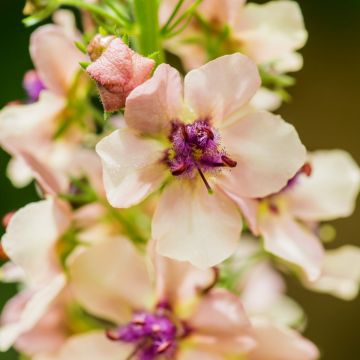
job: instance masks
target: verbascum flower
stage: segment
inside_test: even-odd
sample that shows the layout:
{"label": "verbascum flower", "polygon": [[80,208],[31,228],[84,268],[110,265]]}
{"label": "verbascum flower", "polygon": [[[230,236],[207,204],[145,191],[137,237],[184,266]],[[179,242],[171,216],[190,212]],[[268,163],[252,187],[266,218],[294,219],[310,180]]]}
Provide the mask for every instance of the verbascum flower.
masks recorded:
{"label": "verbascum flower", "polygon": [[155,61],[151,59],[144,57],[129,48],[121,39],[114,36],[105,36],[97,35],[90,43],[87,50],[93,63],[88,66],[86,70],[90,77],[96,81],[99,89],[101,99],[106,112],[113,112],[118,110],[124,106],[127,97],[132,90],[149,78],[155,65]]}
{"label": "verbascum flower", "polygon": [[[188,264],[171,260],[156,256],[154,260],[155,268],[150,273],[147,258],[138,253],[130,242],[110,240],[79,255],[70,267],[70,274],[75,296],[88,312],[98,317],[119,325],[107,331],[108,340],[105,339],[105,332],[88,333],[72,339],[57,359],[68,359],[71,348],[79,358],[84,358],[91,351],[92,359],[99,360],[106,354],[108,359],[126,359],[131,353],[134,358],[152,360],[164,358],[175,359],[196,359],[215,358],[224,359],[226,355],[246,353],[255,346],[251,333],[251,327],[240,301],[236,296],[222,289],[211,289],[216,281],[216,274],[212,269],[201,271]],[[90,348],[83,346],[86,341],[92,339],[92,344]],[[151,275],[154,270],[155,280]]]}
{"label": "verbascum flower", "polygon": [[[17,316],[8,316],[5,311],[0,328],[0,350],[5,351],[18,340],[23,343],[23,335],[29,333],[47,314],[52,305],[57,302],[68,286],[68,281],[66,273],[67,264],[71,262],[81,250],[82,246],[89,246],[95,242],[109,237],[108,228],[103,228],[101,232],[98,231],[99,219],[102,215],[102,208],[96,205],[89,205],[72,212],[67,203],[51,197],[50,198],[29,204],[19,210],[11,217],[1,243],[9,259],[8,263],[4,265],[4,273],[5,281],[21,281],[24,289],[16,295],[9,305],[10,312],[13,304],[19,304]],[[86,232],[82,231],[84,222],[86,226]],[[91,231],[96,232],[96,236],[91,236]],[[76,229],[76,233],[72,230]]]}
{"label": "verbascum flower", "polygon": [[[285,0],[269,2],[261,5],[252,3],[246,4],[246,0],[225,0],[221,2],[214,0],[204,0],[198,8],[198,12],[213,30],[216,37],[216,31],[222,31],[224,26],[230,27],[229,39],[225,39],[221,44],[229,53],[237,51],[241,51],[252,59],[258,64],[274,63],[280,72],[296,71],[302,67],[302,58],[296,51],[305,45],[307,38],[307,34],[299,5],[294,1]],[[170,40],[169,44],[170,50],[179,55],[188,69],[200,66],[207,61],[206,49],[201,43],[187,42],[186,38],[199,36],[201,29],[201,25],[197,24],[195,19],[181,34],[178,39]],[[165,23],[178,1],[170,0],[164,0],[160,10],[160,21]],[[187,9],[195,1],[189,0],[182,5],[183,10]]]}
{"label": "verbascum flower", "polygon": [[213,266],[231,255],[237,246],[242,226],[240,212],[230,197],[241,196],[253,198],[266,196],[283,188],[305,161],[306,153],[294,128],[279,117],[266,112],[251,112],[246,106],[259,87],[260,81],[257,69],[254,63],[243,55],[234,54],[219,58],[196,70],[191,71],[186,75],[183,86],[179,73],[169,65],[159,65],[152,78],[136,88],[127,98],[125,110],[125,121],[128,127],[117,130],[99,142],[96,149],[102,160],[104,184],[109,202],[113,207],[126,208],[138,203],[169,180],[163,190],[152,222],[152,237],[158,241],[157,250],[163,255],[179,260],[186,260],[201,268]]}
{"label": "verbascum flower", "polygon": [[[303,64],[302,56],[297,51],[305,45],[307,39],[307,35],[300,7],[296,2],[287,0],[273,1],[263,4],[246,3],[246,0],[203,0],[196,10],[199,17],[194,16],[191,22],[180,34],[165,41],[165,45],[169,51],[179,56],[187,70],[201,66],[209,60],[222,55],[240,52],[248,56],[272,76],[300,70]],[[271,88],[261,87],[251,103],[257,108],[272,111],[278,108],[283,100],[279,94]],[[177,0],[165,0],[161,2],[160,13],[161,23],[165,24],[176,5]],[[178,18],[190,5],[194,4],[194,0],[187,0],[181,5]]]}
{"label": "verbascum flower", "polygon": [[29,98],[34,101],[29,104],[8,105],[0,113],[0,145],[13,156],[8,166],[8,175],[15,186],[26,186],[34,177],[45,193],[55,194],[68,191],[70,176],[77,177],[86,176],[97,190],[102,192],[102,186],[99,176],[101,170],[99,161],[95,153],[81,144],[83,136],[77,129],[72,129],[65,139],[53,139],[66,114],[69,92],[77,74],[80,70],[79,62],[87,59],[76,47],[74,42],[77,38],[76,29],[72,26],[73,18],[68,12],[61,12],[63,26],[51,24],[40,27],[33,32],[30,39],[30,52],[32,60],[35,66],[35,70],[28,72],[24,79],[24,85],[27,90]]}
{"label": "verbascum flower", "polygon": [[233,199],[240,205],[253,233],[263,237],[265,249],[271,253],[300,268],[310,282],[317,280],[322,272],[324,257],[324,250],[320,240],[314,231],[314,226],[321,221],[327,221],[351,215],[354,210],[356,198],[359,192],[360,184],[360,171],[358,166],[348,153],[340,150],[320,151],[309,154],[308,161],[295,177],[289,181],[286,187],[276,194],[257,200],[251,200],[238,197]]}

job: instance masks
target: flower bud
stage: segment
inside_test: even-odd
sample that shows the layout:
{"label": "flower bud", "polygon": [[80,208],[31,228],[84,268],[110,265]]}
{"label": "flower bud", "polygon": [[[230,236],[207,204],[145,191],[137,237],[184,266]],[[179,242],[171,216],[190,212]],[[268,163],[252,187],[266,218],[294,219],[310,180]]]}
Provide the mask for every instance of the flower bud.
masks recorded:
{"label": "flower bud", "polygon": [[88,66],[86,70],[90,77],[97,83],[105,112],[113,112],[118,110],[124,106],[127,97],[133,89],[141,84],[149,78],[155,65],[154,60],[142,56],[131,49],[120,39],[113,36],[105,36],[97,35],[90,43],[87,50],[90,57],[93,63]]}
{"label": "flower bud", "polygon": [[34,102],[38,100],[40,95],[41,91],[45,89],[45,87],[43,83],[35,70],[30,70],[25,73],[25,75],[23,81],[23,86],[27,94],[28,98],[30,102]]}

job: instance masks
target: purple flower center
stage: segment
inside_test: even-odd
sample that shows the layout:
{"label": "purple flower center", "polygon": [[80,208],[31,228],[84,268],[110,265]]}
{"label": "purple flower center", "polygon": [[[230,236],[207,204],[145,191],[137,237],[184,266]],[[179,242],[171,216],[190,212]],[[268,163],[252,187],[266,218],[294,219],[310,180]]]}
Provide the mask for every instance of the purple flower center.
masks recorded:
{"label": "purple flower center", "polygon": [[223,167],[234,167],[238,164],[228,156],[225,151],[220,145],[220,137],[216,129],[213,128],[207,119],[203,120],[199,119],[191,124],[185,124],[179,121],[173,121],[169,139],[173,146],[167,150],[165,160],[171,171],[172,175],[177,176],[186,176],[193,179],[198,172],[208,189],[210,188],[203,173],[220,171],[218,170]]}
{"label": "purple flower center", "polygon": [[27,94],[28,98],[30,102],[34,102],[38,100],[40,95],[41,91],[45,89],[45,87],[43,83],[40,79],[36,71],[34,70],[30,70],[26,72],[26,73],[23,80],[23,86]]}
{"label": "purple flower center", "polygon": [[[160,357],[173,358],[176,348],[176,340],[179,335],[180,330],[174,323],[170,317],[167,310],[159,307],[154,314],[144,311],[135,313],[131,322],[114,330],[108,331],[107,336],[112,340],[119,341],[127,343],[131,343],[135,345],[135,349],[129,358],[133,357],[142,360],[154,360],[160,358]],[[181,329],[183,331],[182,336],[184,336],[184,329]]]}

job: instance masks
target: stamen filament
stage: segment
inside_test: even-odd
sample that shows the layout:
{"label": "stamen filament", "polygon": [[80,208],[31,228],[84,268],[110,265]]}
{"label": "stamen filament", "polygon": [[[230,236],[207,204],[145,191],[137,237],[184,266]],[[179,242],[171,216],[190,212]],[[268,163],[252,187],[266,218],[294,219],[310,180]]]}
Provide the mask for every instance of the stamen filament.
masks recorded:
{"label": "stamen filament", "polygon": [[209,194],[213,194],[213,191],[211,187],[205,177],[203,173],[199,167],[197,167],[198,173],[199,171],[200,176],[204,183],[206,187]]}

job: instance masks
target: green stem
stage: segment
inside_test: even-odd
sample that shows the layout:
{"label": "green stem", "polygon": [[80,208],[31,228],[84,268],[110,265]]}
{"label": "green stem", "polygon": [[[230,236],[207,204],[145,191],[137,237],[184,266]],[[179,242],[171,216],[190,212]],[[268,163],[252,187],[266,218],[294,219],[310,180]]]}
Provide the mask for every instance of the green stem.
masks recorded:
{"label": "green stem", "polygon": [[172,13],[166,23],[162,29],[162,33],[166,33],[168,28],[173,20],[175,18],[179,11],[185,0],[179,0]]}
{"label": "green stem", "polygon": [[126,27],[127,25],[124,21],[117,16],[114,15],[108,12],[99,6],[96,5],[91,3],[84,2],[80,0],[58,0],[61,5],[71,6],[82,9],[87,10],[90,12],[102,17],[110,20],[116,24],[122,27]]}
{"label": "green stem", "polygon": [[164,53],[161,45],[161,41],[159,29],[158,10],[158,0],[134,0],[134,14],[135,12],[136,23],[139,28],[139,32],[137,38],[137,50],[145,56],[147,56],[153,53],[158,52],[159,54],[158,58],[159,62],[163,62],[164,58]]}

